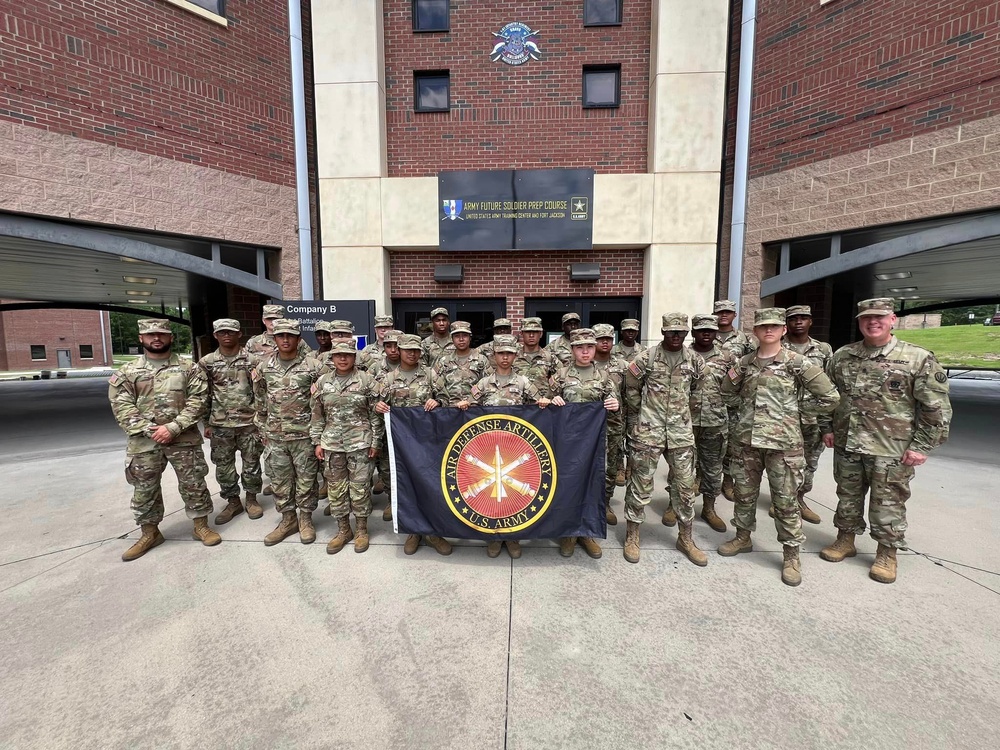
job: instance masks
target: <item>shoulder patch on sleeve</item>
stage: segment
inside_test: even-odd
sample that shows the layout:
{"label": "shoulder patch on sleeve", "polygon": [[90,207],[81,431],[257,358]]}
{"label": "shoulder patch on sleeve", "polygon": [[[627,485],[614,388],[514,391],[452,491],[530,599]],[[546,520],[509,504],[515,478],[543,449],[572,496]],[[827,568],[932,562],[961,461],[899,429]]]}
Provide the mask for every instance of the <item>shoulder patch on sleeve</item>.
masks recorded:
{"label": "shoulder patch on sleeve", "polygon": [[739,378],[739,374],[735,367],[731,367],[728,371],[728,375],[731,380],[735,381]]}
{"label": "shoulder patch on sleeve", "polygon": [[120,373],[116,373],[112,375],[109,379],[109,385],[113,386],[117,386],[121,382],[122,378]]}
{"label": "shoulder patch on sleeve", "polygon": [[310,394],[314,396],[317,392],[317,385],[318,384],[314,383],[310,385]]}
{"label": "shoulder patch on sleeve", "polygon": [[940,371],[934,374],[935,380],[939,383],[944,383],[947,381],[947,377],[945,373]]}
{"label": "shoulder patch on sleeve", "polygon": [[478,398],[481,392],[481,391],[478,386],[479,385],[474,385],[471,390],[471,393],[473,397],[477,397]]}
{"label": "shoulder patch on sleeve", "polygon": [[635,377],[640,377],[641,371],[635,359],[628,365],[628,371]]}
{"label": "shoulder patch on sleeve", "polygon": [[260,376],[256,367],[251,368],[251,380],[255,382],[260,379]]}

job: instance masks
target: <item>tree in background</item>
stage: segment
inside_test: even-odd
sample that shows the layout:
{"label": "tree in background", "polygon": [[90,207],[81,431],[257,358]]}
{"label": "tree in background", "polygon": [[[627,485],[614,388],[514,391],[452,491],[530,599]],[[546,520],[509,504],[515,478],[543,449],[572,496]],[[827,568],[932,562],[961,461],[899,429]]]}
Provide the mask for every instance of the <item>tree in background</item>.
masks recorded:
{"label": "tree in background", "polygon": [[[129,354],[130,347],[139,348],[137,321],[142,318],[159,317],[163,315],[163,310],[158,307],[139,307],[139,309],[148,309],[149,313],[137,314],[110,312],[110,318],[113,354]],[[173,334],[173,351],[179,354],[192,354],[192,337],[190,327],[172,322],[170,326]],[[183,317],[187,310],[174,307],[166,307],[166,314],[178,317]]]}

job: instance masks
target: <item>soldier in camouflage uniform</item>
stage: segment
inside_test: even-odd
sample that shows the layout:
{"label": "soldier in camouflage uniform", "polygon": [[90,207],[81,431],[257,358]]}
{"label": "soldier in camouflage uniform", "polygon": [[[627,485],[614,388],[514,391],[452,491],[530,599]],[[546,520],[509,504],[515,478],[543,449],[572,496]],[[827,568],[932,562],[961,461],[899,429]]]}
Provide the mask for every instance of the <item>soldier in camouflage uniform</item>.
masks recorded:
{"label": "soldier in camouflage uniform", "polygon": [[[368,549],[369,539],[367,524],[372,509],[371,486],[373,463],[382,450],[384,439],[384,421],[374,408],[380,399],[377,382],[371,374],[356,369],[357,348],[354,340],[335,344],[331,351],[334,371],[323,374],[312,388],[310,436],[318,460],[322,462],[329,492],[330,512],[338,521],[338,532],[327,545],[327,554],[336,554],[353,538],[355,552],[361,553]],[[351,528],[350,513],[353,509],[356,521],[356,531]]]}
{"label": "soldier in camouflage uniform", "polygon": [[[268,357],[276,351],[276,346],[273,334],[273,326],[275,321],[284,318],[284,307],[280,305],[263,305],[262,321],[265,327],[265,332],[253,336],[244,343],[244,349],[251,357],[255,364]],[[311,350],[305,342],[300,340],[298,349],[301,354],[310,354]]]}
{"label": "soldier in camouflage uniform", "polygon": [[555,356],[562,366],[570,365],[574,358],[571,345],[571,336],[572,332],[580,327],[581,321],[580,316],[573,311],[562,316],[562,324],[563,334],[545,347],[549,352]]}
{"label": "soldier in camouflage uniform", "polygon": [[329,352],[332,347],[332,337],[328,321],[316,321],[314,329],[314,334],[317,340],[318,348],[312,352],[313,356],[318,359],[323,355]]}
{"label": "soldier in camouflage uniform", "polygon": [[[517,340],[513,335],[501,335],[495,336],[493,350],[496,366],[472,388],[470,401],[464,401],[457,405],[464,409],[473,404],[484,406],[511,406],[536,403],[544,409],[550,402],[541,396],[536,386],[525,376],[514,373],[512,367],[518,351]],[[513,560],[522,556],[519,542],[515,540],[491,541],[487,546],[488,557],[493,558],[498,557],[505,543],[510,556]]]}
{"label": "soldier in camouflage uniform", "polygon": [[252,519],[262,518],[263,510],[255,498],[262,488],[261,459],[263,447],[254,424],[253,390],[251,377],[253,366],[249,356],[240,346],[240,325],[237,320],[224,318],[213,322],[213,336],[219,343],[218,349],[199,360],[198,365],[204,372],[209,386],[210,406],[205,433],[211,439],[211,458],[216,467],[216,478],[220,486],[220,495],[228,504],[215,518],[216,525],[224,524],[245,510],[239,499],[240,485],[236,467],[236,453],[240,453],[242,465],[242,479],[248,517]]}
{"label": "soldier in camouflage uniform", "polygon": [[691,412],[696,452],[697,470],[696,482],[703,499],[702,519],[715,531],[724,532],[728,529],[725,523],[715,512],[715,502],[721,492],[723,463],[727,450],[729,427],[728,411],[721,392],[721,384],[735,360],[732,354],[717,344],[715,337],[717,330],[717,318],[713,315],[702,314],[693,316],[692,329],[694,341],[691,349],[705,360],[704,374],[691,398]]}
{"label": "soldier in camouflage uniform", "polygon": [[[368,370],[376,379],[380,385],[382,380],[391,372],[395,371],[400,365],[401,360],[398,344],[402,331],[392,329],[386,332],[383,341],[383,351],[381,356],[372,360]],[[384,492],[387,494],[387,505],[382,514],[383,521],[392,521],[389,457],[387,450],[381,450],[376,460],[376,465],[378,472],[378,479],[373,486],[373,494],[380,494]]]}
{"label": "soldier in camouflage uniform", "polygon": [[[620,326],[621,340],[612,347],[612,355],[625,359],[626,365],[647,348],[638,340],[640,329],[640,322],[636,319],[623,319]],[[626,466],[624,449],[618,453],[617,459],[618,463],[614,467],[616,471],[616,485],[622,487],[626,485],[631,472],[631,466]]]}
{"label": "soldier in camouflage uniform", "polygon": [[505,318],[498,318],[494,320],[492,331],[493,339],[483,344],[475,350],[480,354],[487,359],[488,364],[491,368],[495,366],[494,351],[496,337],[502,335],[510,335],[512,332],[512,325],[510,320]]}
{"label": "soldier in camouflage uniform", "polygon": [[391,315],[374,316],[374,328],[376,336],[375,341],[368,343],[364,349],[358,353],[356,365],[358,369],[368,371],[379,366],[384,349],[384,338],[387,332],[393,329],[394,321]]}
{"label": "soldier in camouflage uniform", "polygon": [[[338,343],[354,341],[354,333],[355,329],[352,322],[345,320],[334,320],[325,323],[325,327],[329,330],[331,339],[331,347]],[[328,372],[333,370],[332,357],[332,348],[316,358]]]}
{"label": "soldier in camouflage uniform", "polygon": [[[809,334],[812,323],[811,307],[807,305],[795,305],[786,309],[786,325],[788,332],[783,340],[785,347],[802,355],[825,371],[833,353],[830,345],[812,338]],[[819,458],[823,451],[822,430],[816,417],[803,414],[801,420],[806,465],[803,482],[798,493],[798,502],[803,521],[817,524],[821,522],[820,516],[805,503],[805,495],[813,489],[813,478],[818,466]],[[773,506],[770,512],[773,518]]]}
{"label": "soldier in camouflage uniform", "polygon": [[446,353],[454,350],[454,345],[449,331],[450,317],[446,308],[438,307],[431,310],[432,333],[422,341],[423,362],[430,367],[435,367],[440,357]]}
{"label": "soldier in camouflage uniform", "polygon": [[[606,452],[606,479],[605,483],[606,521],[607,525],[617,525],[618,519],[612,508],[613,493],[617,484],[618,468],[621,464],[624,450],[625,428],[625,419],[624,408],[609,413],[607,417]],[[614,342],[614,328],[608,324],[597,324],[592,327],[597,344],[593,364],[600,369],[607,371],[619,388],[616,398],[622,403],[624,399],[624,380],[627,364],[625,360],[612,354]]]}
{"label": "soldier in camouflage uniform", "polygon": [[445,405],[454,406],[469,399],[472,387],[484,376],[491,367],[484,356],[470,349],[471,339],[471,325],[464,321],[456,321],[451,324],[451,333],[454,349],[442,355],[433,369],[442,378],[444,385],[443,396]]}
{"label": "soldier in camouflage uniform", "polygon": [[[714,304],[714,310],[719,328],[716,338],[718,345],[732,354],[736,360],[756,350],[756,342],[743,331],[735,329],[733,325],[737,314],[735,301],[730,300],[717,300]],[[722,490],[725,497],[730,501],[734,501],[733,476],[730,466],[734,458],[733,452],[736,447],[735,441],[730,437],[727,444],[727,454],[724,464],[724,472]],[[729,412],[730,420],[730,431],[735,428],[736,409],[730,408]]]}
{"label": "soldier in camouflage uniform", "polygon": [[[619,410],[618,395],[621,389],[620,383],[615,381],[609,370],[598,368],[592,363],[596,350],[596,340],[591,329],[577,328],[572,331],[572,346],[573,363],[559,368],[550,380],[551,404],[562,407],[567,403],[603,402],[605,409],[611,412]],[[565,557],[571,557],[578,542],[590,557],[597,559],[602,556],[602,549],[595,539],[586,537],[566,537],[559,540],[560,554]]]}
{"label": "soldier in camouflage uniform", "polygon": [[947,441],[952,413],[947,376],[931,352],[896,338],[891,332],[896,319],[892,298],[878,298],[859,302],[858,324],[864,340],[838,349],[827,368],[843,397],[824,436],[825,446],[834,448],[834,473],[839,501],[833,523],[838,529],[838,540],[820,552],[822,558],[835,563],[856,554],[854,538],[865,531],[864,509],[865,495],[870,493],[868,518],[872,536],[878,543],[877,555],[869,573],[873,581],[893,583],[897,575],[896,550],[907,548],[904,536],[907,527],[905,507],[915,467],[923,464],[931,450]]}
{"label": "soldier in camouflage uniform", "polygon": [[[401,358],[400,366],[396,370],[386,371],[379,382],[380,399],[375,408],[379,414],[388,414],[392,407],[423,407],[425,411],[430,411],[442,405],[444,382],[432,369],[422,362],[423,346],[418,335],[404,334],[399,337],[398,346]],[[442,555],[451,555],[452,545],[441,537],[431,535],[425,536],[410,534],[404,543],[404,553],[408,555],[415,554],[422,539]],[[390,485],[390,475],[386,472],[386,486]]]}
{"label": "soldier in camouflage uniform", "polygon": [[324,371],[324,366],[312,356],[299,351],[301,329],[298,320],[281,319],[275,322],[273,331],[278,350],[256,366],[252,374],[254,385],[255,423],[269,450],[267,465],[274,489],[275,505],[282,518],[277,527],[264,538],[265,546],[277,544],[292,534],[299,533],[303,545],[316,541],[312,515],[317,506],[317,479],[318,465],[309,433],[311,415],[310,398],[313,385]]}
{"label": "soldier in camouflage uniform", "polygon": [[[687,314],[673,312],[662,315],[663,343],[644,351],[627,366],[625,384],[628,444],[633,470],[626,490],[625,509],[627,528],[624,556],[628,562],[637,563],[640,558],[640,529],[653,488],[656,469],[660,456],[664,455],[669,468],[668,479],[671,510],[680,523],[676,546],[693,564],[707,566],[707,556],[697,546],[692,537],[695,467],[694,433],[692,427],[691,398],[704,374],[705,364],[701,357],[683,345],[689,326]],[[671,520],[671,516],[664,513],[664,524]]]}
{"label": "soldier in camouflage uniform", "polygon": [[172,336],[168,321],[159,319],[141,319],[138,323],[143,355],[121,367],[109,380],[109,398],[115,419],[127,435],[126,481],[133,487],[131,506],[137,524],[141,526],[142,535],[122,556],[123,562],[136,559],[165,541],[158,528],[164,513],[161,478],[168,462],[174,468],[186,514],[194,523],[193,538],[209,547],[221,543],[221,537],[208,526],[207,517],[212,509],[212,500],[204,479],[209,470],[202,449],[202,437],[197,425],[207,408],[208,386],[203,370],[171,352]]}
{"label": "soldier in camouflage uniform", "polygon": [[540,340],[544,332],[541,319],[537,317],[529,317],[522,320],[521,333],[522,341],[513,364],[513,371],[528,378],[539,391],[542,396],[548,396],[549,381],[560,365],[559,361],[548,349],[540,347]]}
{"label": "soldier in camouflage uniform", "polygon": [[767,471],[778,539],[783,545],[782,582],[793,587],[802,582],[798,547],[805,541],[797,499],[805,465],[800,419],[802,412],[819,417],[831,413],[841,399],[837,390],[822,370],[804,357],[781,346],[781,338],[785,332],[785,309],[763,308],[756,311],[754,332],[761,343],[757,351],[740,358],[721,385],[723,394],[739,396],[737,423],[731,438],[737,442],[736,459],[733,464],[736,497],[733,523],[737,530],[736,538],[718,547],[719,555],[729,556],[752,551],[751,533],[755,530],[757,504],[763,472]]}

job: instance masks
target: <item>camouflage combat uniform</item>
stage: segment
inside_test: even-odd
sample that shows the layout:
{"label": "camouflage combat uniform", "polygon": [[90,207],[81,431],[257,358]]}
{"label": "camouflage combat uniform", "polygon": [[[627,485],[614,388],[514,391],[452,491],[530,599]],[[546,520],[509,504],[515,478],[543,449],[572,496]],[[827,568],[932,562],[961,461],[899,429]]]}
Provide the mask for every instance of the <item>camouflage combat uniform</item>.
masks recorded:
{"label": "camouflage combat uniform", "polygon": [[200,359],[197,365],[205,372],[209,387],[210,407],[207,422],[212,431],[211,442],[211,459],[216,467],[216,478],[220,486],[220,496],[228,501],[238,500],[240,488],[236,467],[236,452],[240,452],[242,465],[242,483],[246,492],[257,494],[262,490],[261,459],[263,447],[254,424],[255,413],[252,380],[253,364],[244,349],[229,358],[217,350]]}
{"label": "camouflage combat uniform", "polygon": [[726,455],[729,433],[729,412],[721,391],[721,385],[735,361],[731,353],[716,343],[711,352],[700,354],[705,362],[704,375],[691,396],[691,412],[696,451],[696,481],[703,497],[711,499],[717,498],[721,492],[724,459]]}
{"label": "camouflage combat uniform", "polygon": [[522,346],[519,350],[512,366],[513,371],[528,378],[543,397],[549,397],[549,381],[561,365],[558,360],[551,352],[544,348],[531,352],[525,352]]}
{"label": "camouflage combat uniform", "polygon": [[469,400],[472,387],[491,370],[485,357],[473,351],[464,357],[459,357],[455,351],[451,351],[442,355],[433,369],[443,382],[442,400],[445,405],[453,406],[464,400]]}
{"label": "camouflage combat uniform", "polygon": [[444,337],[438,337],[433,334],[423,339],[422,344],[423,355],[422,359],[423,363],[433,368],[442,356],[447,353],[454,352],[455,347],[449,334]]}
{"label": "camouflage combat uniform", "polygon": [[534,384],[525,376],[514,373],[508,376],[502,376],[492,372],[480,380],[471,390],[471,401],[477,405],[488,406],[507,406],[529,404],[534,404],[542,397]]}
{"label": "camouflage combat uniform", "polygon": [[633,361],[640,354],[648,348],[636,340],[635,346],[629,347],[624,346],[623,342],[619,341],[614,346],[611,351],[613,357],[617,356],[629,363]]}
{"label": "camouflage combat uniform", "polygon": [[[800,419],[804,446],[805,468],[803,482],[798,494],[803,495],[810,492],[813,487],[813,479],[818,466],[819,459],[825,447],[822,438],[823,430],[817,418],[811,415],[801,414]],[[832,349],[829,344],[817,340],[810,337],[808,343],[801,345],[795,344],[785,339],[782,345],[791,350],[800,354],[826,372],[828,363],[833,354]]]}
{"label": "camouflage combat uniform", "polygon": [[[251,356],[251,361],[255,364],[264,360],[277,351],[275,340],[273,334],[266,331],[249,338],[243,348],[246,353]],[[301,355],[312,355],[312,351],[305,341],[300,339],[298,346],[298,353]]]}
{"label": "camouflage combat uniform", "polygon": [[605,481],[605,495],[606,501],[610,502],[616,486],[616,480],[618,469],[623,464],[625,430],[624,381],[627,363],[622,359],[613,355],[608,360],[602,361],[594,359],[593,363],[595,367],[608,373],[617,389],[614,394],[620,405],[619,411],[607,413],[607,434],[606,453],[607,469]]}
{"label": "camouflage combat uniform", "polygon": [[905,548],[906,515],[905,504],[910,495],[909,484],[915,469],[900,462],[907,449],[926,454],[947,440],[952,413],[947,376],[931,352],[893,337],[883,348],[869,349],[862,341],[840,348],[830,360],[828,371],[843,397],[833,416],[834,452],[834,472],[839,502],[833,523],[839,530],[854,534],[865,533],[864,500],[870,488],[869,522],[872,537],[886,547]]}
{"label": "camouflage combat uniform", "polygon": [[380,361],[384,355],[384,349],[382,343],[377,340],[369,344],[357,354],[356,368],[365,371],[371,371],[373,367],[377,368]]}
{"label": "camouflage combat uniform", "polygon": [[734,459],[732,466],[735,489],[735,509],[733,522],[737,530],[755,531],[757,503],[763,473],[766,468],[775,517],[778,540],[786,547],[797,547],[805,541],[797,496],[805,466],[799,414],[819,416],[831,413],[840,399],[836,389],[821,369],[800,355],[786,349],[780,349],[772,359],[759,360],[756,353],[744,355],[729,372],[721,385],[723,395],[738,395],[737,421],[730,438],[735,442]]}
{"label": "camouflage combat uniform", "polygon": [[[143,356],[122,366],[109,380],[109,398],[115,419],[127,435],[126,481],[133,487],[131,506],[137,525],[157,525],[162,521],[164,510],[161,486],[161,476],[168,463],[174,468],[186,514],[191,519],[206,517],[212,510],[212,500],[205,481],[208,470],[202,447],[203,440],[197,426],[208,405],[208,386],[204,370],[172,353],[167,360],[153,360]],[[170,444],[160,445],[151,437],[159,425],[166,425],[174,438]]]}
{"label": "camouflage combat uniform", "polygon": [[569,336],[564,334],[559,337],[547,345],[545,349],[557,359],[561,366],[569,366],[574,360]]}

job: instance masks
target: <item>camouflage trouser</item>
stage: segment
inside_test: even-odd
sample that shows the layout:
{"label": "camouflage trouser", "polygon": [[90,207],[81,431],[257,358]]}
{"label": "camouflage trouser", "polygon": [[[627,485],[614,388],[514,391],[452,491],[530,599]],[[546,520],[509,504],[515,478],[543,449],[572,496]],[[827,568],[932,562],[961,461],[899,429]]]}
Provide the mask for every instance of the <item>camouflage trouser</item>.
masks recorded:
{"label": "camouflage trouser", "polygon": [[382,481],[384,485],[384,492],[391,507],[391,488],[390,461],[388,449],[383,449],[379,454],[376,460],[376,466],[378,470],[379,477]]}
{"label": "camouflage trouser", "polygon": [[726,429],[726,448],[725,457],[723,463],[723,473],[724,477],[734,478],[733,469],[733,464],[739,454],[739,446],[732,434],[736,424],[736,411],[729,411],[729,424],[722,429]]}
{"label": "camouflage trouser", "polygon": [[632,469],[625,496],[625,517],[628,522],[643,523],[644,511],[650,500],[654,485],[655,474],[659,458],[663,454],[669,467],[668,478],[670,503],[681,523],[692,523],[694,516],[695,457],[695,447],[665,448],[633,443],[629,446],[629,459]]}
{"label": "camouflage trouser", "polygon": [[238,499],[240,492],[239,479],[236,468],[236,452],[240,452],[242,467],[241,477],[245,491],[256,494],[260,493],[262,488],[261,463],[262,444],[253,425],[243,427],[212,427],[211,450],[211,459],[216,467],[216,478],[220,486],[220,494],[223,499],[230,500]]}
{"label": "camouflage trouser", "polygon": [[605,489],[605,499],[610,501],[616,488],[616,476],[623,463],[623,445],[625,429],[624,416],[620,408],[618,412],[608,412],[606,443],[606,466]]}
{"label": "camouflage trouser", "polygon": [[269,441],[270,453],[267,460],[267,470],[272,486],[276,510],[282,513],[298,509],[311,512],[317,509],[317,481],[318,464],[311,441],[307,438],[287,441]]}
{"label": "camouflage trouser", "polygon": [[856,534],[863,534],[865,530],[864,509],[865,498],[870,489],[869,518],[871,536],[881,544],[886,546],[905,549],[905,532],[907,528],[905,502],[911,496],[909,485],[915,472],[913,467],[904,465],[897,459],[852,453],[835,447],[834,456],[834,475],[837,486],[838,504],[833,523],[840,530]]}
{"label": "camouflage trouser", "polygon": [[331,510],[331,515],[335,518],[341,518],[349,515],[352,510],[356,518],[368,518],[371,514],[373,501],[371,497],[373,462],[368,456],[368,448],[347,452],[337,452],[327,451],[324,466],[324,471],[328,487],[328,494]]}
{"label": "camouflage trouser", "polygon": [[802,449],[781,450],[756,448],[745,445],[737,445],[732,466],[735,489],[735,506],[733,524],[738,529],[755,531],[757,506],[763,474],[766,468],[772,502],[775,509],[775,523],[778,541],[787,546],[799,546],[805,542],[797,496],[798,489],[801,485],[805,462]]}
{"label": "camouflage trouser", "polygon": [[818,466],[820,457],[825,448],[822,438],[822,430],[818,424],[802,424],[801,428],[803,437],[806,466],[802,485],[800,491],[804,494],[810,492],[813,488],[813,478]]}
{"label": "camouflage trouser", "polygon": [[723,465],[727,450],[728,424],[712,427],[693,426],[696,449],[696,472],[697,480],[702,496],[707,498],[714,499],[720,495],[723,471]]}
{"label": "camouflage trouser", "polygon": [[178,480],[178,486],[187,517],[192,519],[207,516],[213,509],[211,497],[205,482],[209,470],[202,449],[200,445],[161,446],[155,450],[128,457],[125,472],[126,480],[133,488],[131,507],[137,524],[158,524],[163,520],[164,508],[161,487],[161,477],[168,463],[173,467]]}

